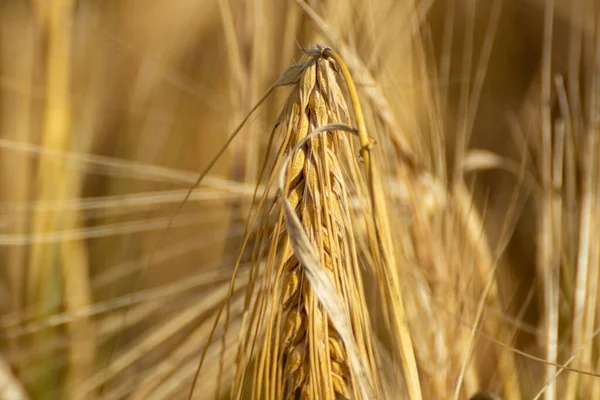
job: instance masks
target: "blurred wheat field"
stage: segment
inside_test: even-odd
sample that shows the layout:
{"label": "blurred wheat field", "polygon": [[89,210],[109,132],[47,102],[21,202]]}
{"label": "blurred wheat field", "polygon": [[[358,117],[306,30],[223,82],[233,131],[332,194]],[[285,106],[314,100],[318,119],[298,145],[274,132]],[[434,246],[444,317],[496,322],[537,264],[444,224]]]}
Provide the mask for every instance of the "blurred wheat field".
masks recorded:
{"label": "blurred wheat field", "polygon": [[[284,0],[9,0],[0,2],[0,349],[0,399],[206,399],[359,398],[402,399],[461,399],[478,398],[527,399],[600,399],[600,322],[598,293],[600,252],[600,140],[600,3],[593,0]],[[303,231],[331,280],[348,326],[346,334],[312,277],[307,257],[297,250],[284,202],[294,203]],[[361,130],[352,90],[341,65],[346,64],[357,90],[371,147],[347,131]],[[306,63],[294,79],[272,88],[285,71],[299,61]],[[197,187],[195,182],[217,154],[217,161]],[[308,133],[329,124],[339,124],[303,141]],[[315,45],[329,46],[341,59],[334,58]],[[269,94],[238,131],[239,124],[262,99]],[[239,134],[220,155],[233,131]],[[284,158],[295,154],[286,173]]]}

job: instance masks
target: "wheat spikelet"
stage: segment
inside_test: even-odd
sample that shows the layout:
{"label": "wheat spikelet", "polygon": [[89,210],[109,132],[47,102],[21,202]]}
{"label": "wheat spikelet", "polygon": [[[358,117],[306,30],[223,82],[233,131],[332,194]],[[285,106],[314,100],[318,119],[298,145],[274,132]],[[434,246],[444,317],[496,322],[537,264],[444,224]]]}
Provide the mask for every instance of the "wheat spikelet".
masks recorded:
{"label": "wheat spikelet", "polygon": [[[348,176],[358,176],[359,167],[348,135],[337,131],[326,131],[318,136],[306,137],[309,133],[333,123],[348,123],[349,117],[343,94],[337,82],[336,62],[322,55],[322,48],[307,50],[307,59],[296,67],[294,88],[279,119],[285,136],[276,156],[269,184],[273,181],[282,163],[286,167],[284,188],[272,205],[259,211],[263,221],[276,221],[273,230],[263,230],[262,237],[257,238],[254,260],[266,260],[265,279],[258,293],[266,299],[251,310],[247,326],[240,335],[241,340],[238,371],[234,388],[234,397],[241,395],[244,386],[250,384],[253,398],[278,399],[349,399],[364,396],[357,381],[366,377],[374,391],[378,387],[373,382],[375,360],[369,335],[371,331],[365,298],[349,202],[351,191],[365,184],[349,185]],[[363,377],[359,377],[349,358],[348,345],[323,305],[293,243],[294,232],[284,225],[284,210],[281,206],[282,200],[293,208],[310,243],[335,292],[335,296],[341,300],[344,317],[351,321],[352,344],[362,364],[366,366]],[[282,161],[286,155],[291,156],[288,167]]]}

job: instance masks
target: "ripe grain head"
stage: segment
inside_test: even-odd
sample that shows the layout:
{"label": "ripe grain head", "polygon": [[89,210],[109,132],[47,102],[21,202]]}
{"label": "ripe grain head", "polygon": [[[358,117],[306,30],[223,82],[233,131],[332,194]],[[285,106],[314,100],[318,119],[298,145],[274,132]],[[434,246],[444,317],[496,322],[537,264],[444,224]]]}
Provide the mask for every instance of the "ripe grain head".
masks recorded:
{"label": "ripe grain head", "polygon": [[[295,84],[279,119],[281,137],[268,181],[270,187],[283,165],[283,184],[278,196],[271,205],[258,211],[263,221],[275,221],[273,228],[263,230],[255,245],[254,262],[265,260],[263,280],[255,294],[262,298],[248,314],[247,323],[242,331],[237,375],[233,396],[239,397],[247,383],[251,383],[252,397],[269,399],[308,398],[328,399],[361,397],[361,382],[370,387],[367,391],[379,391],[375,378],[375,359],[370,336],[371,328],[363,287],[361,266],[350,203],[350,198],[360,189],[366,197],[364,182],[348,182],[351,178],[360,176],[356,150],[347,134],[332,130],[308,137],[309,133],[334,123],[349,124],[350,118],[343,93],[338,84],[337,63],[322,54],[321,48],[308,50],[306,58],[283,75],[282,79]],[[334,305],[340,307],[341,315],[333,316],[307,267],[308,262],[294,245],[295,233],[286,223],[285,205],[294,210],[310,249],[334,293],[330,293]],[[348,321],[348,332],[342,332],[338,321]]]}

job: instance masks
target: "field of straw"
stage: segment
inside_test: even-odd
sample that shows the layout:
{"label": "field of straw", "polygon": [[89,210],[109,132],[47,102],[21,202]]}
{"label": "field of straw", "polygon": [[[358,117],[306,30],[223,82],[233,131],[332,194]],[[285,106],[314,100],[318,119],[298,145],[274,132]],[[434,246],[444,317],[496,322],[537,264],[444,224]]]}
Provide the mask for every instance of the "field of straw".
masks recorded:
{"label": "field of straw", "polygon": [[579,400],[600,398],[600,1],[588,0],[0,0],[0,400],[239,399]]}

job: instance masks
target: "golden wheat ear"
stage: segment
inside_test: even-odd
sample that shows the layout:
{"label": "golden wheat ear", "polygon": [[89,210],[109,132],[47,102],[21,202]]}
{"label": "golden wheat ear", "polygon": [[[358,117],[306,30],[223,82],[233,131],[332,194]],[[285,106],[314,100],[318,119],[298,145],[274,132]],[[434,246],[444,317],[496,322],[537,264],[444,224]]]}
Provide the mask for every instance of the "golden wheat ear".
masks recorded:
{"label": "golden wheat ear", "polygon": [[263,265],[263,281],[255,292],[260,298],[248,313],[248,322],[240,339],[240,360],[232,395],[237,399],[248,387],[254,399],[316,398],[321,399],[360,398],[376,398],[378,392],[375,380],[375,364],[370,335],[371,329],[364,294],[358,254],[349,202],[351,191],[345,171],[353,169],[351,175],[359,175],[359,168],[350,139],[337,131],[349,130],[349,116],[343,93],[338,85],[334,61],[324,56],[321,48],[313,48],[306,51],[305,59],[298,68],[300,74],[281,116],[283,138],[274,159],[275,165],[268,180],[271,185],[279,173],[279,195],[275,203],[259,211],[262,220],[277,221],[268,229],[259,232],[268,239],[258,238],[253,263]]}
{"label": "golden wheat ear", "polygon": [[[267,191],[277,181],[278,195],[271,203],[257,209],[256,214],[263,227],[257,231],[251,263],[262,277],[249,291],[251,299],[239,338],[238,363],[231,398],[249,397],[253,399],[381,399],[381,383],[377,374],[376,355],[371,336],[373,331],[364,289],[363,273],[384,277],[396,266],[383,266],[390,259],[388,229],[379,227],[376,196],[380,188],[375,182],[376,174],[369,156],[371,142],[367,132],[355,88],[347,68],[337,54],[327,47],[317,46],[306,50],[302,62],[294,66],[292,92],[279,118],[278,141],[271,162],[272,167],[265,186]],[[393,328],[403,323],[397,310],[396,284],[382,284],[382,294],[391,310],[383,313]],[[346,82],[358,129],[352,128],[345,95],[339,84],[342,76]],[[417,384],[411,384],[413,398],[421,398]],[[358,148],[365,164],[366,174],[362,172],[357,155]],[[359,136],[359,147],[348,132]],[[358,206],[350,199],[359,199]]]}

